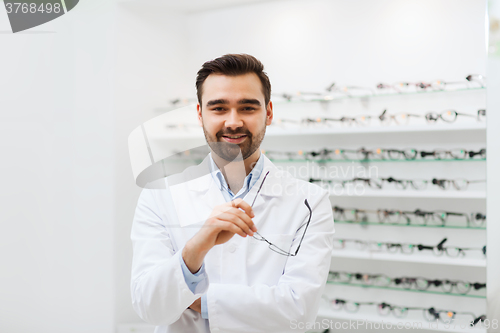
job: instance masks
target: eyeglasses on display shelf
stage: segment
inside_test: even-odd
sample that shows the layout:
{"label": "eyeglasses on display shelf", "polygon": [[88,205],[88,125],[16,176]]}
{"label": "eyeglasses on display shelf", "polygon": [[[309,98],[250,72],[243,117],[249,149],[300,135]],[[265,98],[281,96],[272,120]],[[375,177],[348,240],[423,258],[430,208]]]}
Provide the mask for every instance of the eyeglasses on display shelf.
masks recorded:
{"label": "eyeglasses on display shelf", "polygon": [[423,308],[417,307],[405,307],[393,305],[383,302],[377,304],[377,308],[379,315],[384,316],[391,314],[395,317],[399,318],[403,318],[407,316],[408,315],[408,311],[413,310],[420,310]]}
{"label": "eyeglasses on display shelf", "polygon": [[475,283],[458,280],[450,280],[428,279],[420,277],[403,277],[391,278],[383,274],[354,273],[335,271],[330,271],[328,277],[328,282],[329,282],[367,286],[388,287],[393,284],[404,289],[415,289],[421,291],[425,291],[432,287],[441,288],[442,292],[450,294],[453,293],[464,295],[468,293],[471,289],[478,290],[486,288],[486,283],[475,282]]}
{"label": "eyeglasses on display shelf", "polygon": [[436,256],[440,256],[444,254],[451,258],[455,258],[461,256],[465,256],[467,251],[480,251],[486,257],[486,245],[480,248],[464,247],[454,247],[456,246],[444,247],[443,244],[448,240],[445,237],[440,243],[435,246],[424,245],[422,244],[400,243],[383,242],[358,240],[354,239],[334,239],[334,244],[333,248],[336,250],[341,250],[345,248],[347,243],[354,243],[356,249],[361,251],[376,252],[400,253],[405,254],[412,254],[416,248],[419,251],[430,250]]}
{"label": "eyeglasses on display shelf", "polygon": [[340,85],[334,82],[325,88],[325,92],[313,92],[299,91],[296,93],[289,93],[273,94],[273,96],[284,99],[289,102],[298,101],[327,101],[339,98],[366,97],[391,94],[414,93],[450,91],[459,91],[463,90],[485,88],[485,76],[478,74],[470,74],[460,81],[450,81],[442,80],[410,82],[399,82],[392,84],[382,83],[378,83],[374,88],[368,87],[349,85]]}
{"label": "eyeglasses on display shelf", "polygon": [[382,316],[386,316],[390,314],[397,318],[405,318],[410,310],[417,310],[422,311],[425,320],[433,322],[439,321],[445,323],[451,323],[455,320],[461,322],[466,322],[471,326],[475,325],[480,321],[484,321],[487,317],[484,315],[477,317],[473,312],[466,312],[446,310],[440,310],[433,307],[414,307],[394,305],[384,302],[358,302],[337,298],[331,299],[324,295],[322,295],[323,300],[327,302],[332,310],[338,311],[342,310],[353,313],[358,311],[361,305],[370,306],[375,306],[379,315]]}
{"label": "eyeglasses on display shelf", "polygon": [[346,126],[358,125],[359,126],[365,126],[370,125],[372,119],[378,118],[380,124],[386,126],[393,124],[400,125],[408,125],[412,119],[425,117],[428,124],[432,124],[437,122],[440,118],[443,122],[451,123],[455,122],[458,116],[476,118],[477,122],[486,119],[486,109],[479,109],[476,114],[460,113],[454,110],[447,110],[440,113],[434,112],[428,112],[424,115],[409,113],[403,113],[391,114],[387,113],[387,108],[377,117],[373,117],[369,115],[345,116],[338,118],[321,117],[313,118],[304,118],[300,120],[281,118],[275,118],[273,125],[285,125],[288,123],[298,125],[304,127],[319,125],[326,126],[328,127],[336,123]]}
{"label": "eyeglasses on display shelf", "polygon": [[456,179],[452,180],[448,179],[441,179],[433,178],[432,180],[414,179],[396,179],[392,177],[384,178],[369,178],[357,177],[352,179],[323,179],[309,178],[309,182],[313,183],[317,183],[322,187],[326,189],[339,185],[343,188],[347,185],[351,184],[356,185],[360,184],[365,185],[372,189],[382,189],[385,183],[394,184],[394,188],[401,190],[405,190],[409,188],[416,190],[421,190],[426,189],[429,183],[437,186],[443,190],[448,190],[452,188],[459,190],[467,190],[469,184],[483,183],[487,180],[476,180]]}
{"label": "eyeglasses on display shelf", "polygon": [[468,154],[471,159],[475,157],[475,156],[479,156],[484,159],[486,159],[486,149],[480,149],[480,150],[476,152],[473,151],[469,151]]}
{"label": "eyeglasses on display shelf", "polygon": [[477,74],[471,74],[467,75],[463,81],[451,81],[437,80],[430,82],[416,82],[412,83],[408,82],[400,82],[393,84],[380,83],[376,86],[379,91],[394,91],[400,93],[414,90],[415,91],[438,91],[458,89],[483,88],[485,87],[485,77],[481,75]]}
{"label": "eyeglasses on display shelf", "polygon": [[325,301],[329,304],[330,308],[337,311],[342,310],[353,313],[359,311],[360,306],[371,305],[377,304],[374,302],[355,302],[342,299],[330,299],[323,295],[322,297],[324,301]]}
{"label": "eyeglasses on display shelf", "polygon": [[305,118],[301,120],[301,124],[306,126],[310,125],[314,125],[323,124],[328,126],[336,123],[340,124],[344,126],[350,126],[355,125],[364,126],[369,125],[372,117],[367,115],[361,115],[353,117],[344,116],[340,118],[329,118],[325,117],[321,118],[322,117],[314,118]]}
{"label": "eyeglasses on display shelf", "polygon": [[389,125],[393,122],[397,125],[407,125],[409,122],[411,118],[415,118],[422,117],[421,115],[415,114],[403,113],[391,114],[387,114],[387,110],[384,110],[378,117],[382,125]]}
{"label": "eyeglasses on display shelf", "polygon": [[365,162],[366,161],[397,161],[404,160],[409,161],[432,160],[447,160],[445,159],[455,160],[486,159],[486,149],[484,148],[477,151],[462,149],[464,148],[455,148],[447,150],[443,149],[438,149],[431,151],[418,150],[414,148],[396,149],[381,148],[367,149],[362,147],[358,149],[343,149],[339,148],[333,149],[324,148],[316,151],[309,151],[299,150],[293,151],[263,150],[260,151],[265,154],[271,159],[283,159],[305,161],[336,161],[340,160]]}
{"label": "eyeglasses on display shelf", "polygon": [[448,179],[439,179],[433,178],[432,180],[432,184],[436,185],[440,188],[444,190],[448,190],[452,187],[457,190],[465,190],[468,188],[469,184],[479,183],[483,183],[486,181],[484,180],[476,180],[456,179],[452,180]]}
{"label": "eyeglasses on display shelf", "polygon": [[352,86],[340,86],[333,82],[333,83],[329,85],[326,89],[326,91],[331,92],[331,93],[338,92],[345,95],[350,97],[355,96],[371,95],[375,94],[373,89],[368,87]]}
{"label": "eyeglasses on display shelf", "polygon": [[422,308],[424,317],[427,321],[434,322],[439,321],[446,324],[452,323],[455,320],[462,322],[468,322],[470,326],[474,326],[476,324],[481,320],[482,321],[486,319],[485,315],[478,317],[472,312],[462,312],[446,310],[439,310],[433,307],[429,308]]}
{"label": "eyeglasses on display shelf", "polygon": [[[408,211],[389,209],[383,209],[371,210],[355,208],[349,208],[333,206],[334,220],[337,222],[360,223],[391,224],[426,226],[429,221],[431,226],[446,226],[449,221],[449,217],[453,217],[454,222],[466,222],[467,227],[483,227],[487,216],[482,213],[478,212],[469,213],[451,212],[442,210],[432,211],[426,211],[419,209],[412,211]],[[373,221],[377,218],[377,222]]]}
{"label": "eyeglasses on display shelf", "polygon": [[[447,81],[443,80],[412,82],[398,82],[394,84],[379,83],[373,87],[375,88],[351,85],[340,85],[334,82],[325,88],[325,92],[317,92],[299,91],[295,93],[284,93],[272,94],[272,99],[282,99],[288,102],[301,101],[329,101],[338,98],[366,97],[382,95],[389,93],[399,94],[406,93],[415,93],[443,91],[456,91],[472,89],[485,88],[485,76],[478,74],[470,74],[465,77],[463,81]],[[174,108],[190,105],[198,102],[197,98],[188,97],[190,98],[176,98],[169,100],[169,105]]]}
{"label": "eyeglasses on display shelf", "polygon": [[347,283],[351,283],[355,281],[354,283],[359,283],[365,285],[390,286],[392,279],[383,274],[354,273],[334,271],[330,271],[328,277],[328,281],[331,282]]}
{"label": "eyeglasses on display shelf", "polygon": [[425,115],[425,119],[426,119],[428,123],[435,123],[440,119],[446,122],[450,123],[455,122],[458,116],[471,117],[475,118],[479,121],[485,120],[486,116],[486,111],[487,110],[483,109],[478,110],[476,115],[472,114],[463,113],[459,113],[454,110],[448,110],[441,113],[434,112],[430,112]]}
{"label": "eyeglasses on display shelf", "polygon": [[466,159],[468,155],[468,151],[464,149],[454,149],[450,150],[438,149],[439,150],[429,151],[420,151],[420,155],[422,158],[431,157],[438,160],[449,158],[454,159]]}

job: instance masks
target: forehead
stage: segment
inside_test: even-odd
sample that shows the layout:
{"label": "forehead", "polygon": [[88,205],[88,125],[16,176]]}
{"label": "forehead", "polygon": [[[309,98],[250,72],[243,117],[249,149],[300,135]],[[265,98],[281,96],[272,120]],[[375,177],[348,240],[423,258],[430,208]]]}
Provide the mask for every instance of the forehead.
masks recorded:
{"label": "forehead", "polygon": [[213,99],[226,99],[230,101],[236,101],[243,98],[251,98],[264,100],[264,94],[262,90],[262,85],[258,76],[254,72],[235,76],[230,76],[219,74],[211,74],[208,76],[203,84],[202,91],[202,100],[204,104]]}

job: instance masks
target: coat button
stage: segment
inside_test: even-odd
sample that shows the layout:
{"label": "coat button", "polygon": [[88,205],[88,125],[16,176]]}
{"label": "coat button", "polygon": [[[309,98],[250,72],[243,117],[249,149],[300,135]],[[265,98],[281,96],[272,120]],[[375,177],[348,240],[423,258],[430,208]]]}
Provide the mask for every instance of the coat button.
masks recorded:
{"label": "coat button", "polygon": [[233,243],[232,243],[228,245],[227,249],[230,253],[234,253],[237,249],[237,245]]}

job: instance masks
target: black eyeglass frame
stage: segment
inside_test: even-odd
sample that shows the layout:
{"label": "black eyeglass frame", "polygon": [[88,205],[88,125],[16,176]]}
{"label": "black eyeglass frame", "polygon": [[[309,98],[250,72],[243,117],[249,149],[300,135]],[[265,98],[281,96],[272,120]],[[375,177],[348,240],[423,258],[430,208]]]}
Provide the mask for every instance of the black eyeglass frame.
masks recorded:
{"label": "black eyeglass frame", "polygon": [[[252,237],[259,241],[263,241],[269,244],[269,248],[273,251],[281,255],[288,256],[297,256],[306,232],[311,220],[312,216],[312,210],[306,198],[304,202],[309,211],[309,217],[307,223],[303,224],[297,229],[296,234],[305,224],[304,232],[301,238],[298,246],[295,252],[291,253],[280,248],[271,242],[261,235],[256,231]],[[260,186],[252,203],[252,208],[258,195],[269,172],[268,170]],[[256,233],[258,237],[255,236]]]}

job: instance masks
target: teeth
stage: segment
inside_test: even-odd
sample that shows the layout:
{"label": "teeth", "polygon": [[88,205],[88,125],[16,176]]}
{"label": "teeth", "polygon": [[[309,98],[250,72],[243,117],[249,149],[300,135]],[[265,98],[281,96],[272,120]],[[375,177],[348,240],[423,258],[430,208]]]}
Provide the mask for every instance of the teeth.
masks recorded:
{"label": "teeth", "polygon": [[235,139],[243,137],[241,136],[233,137],[229,136],[226,136],[232,139]]}

